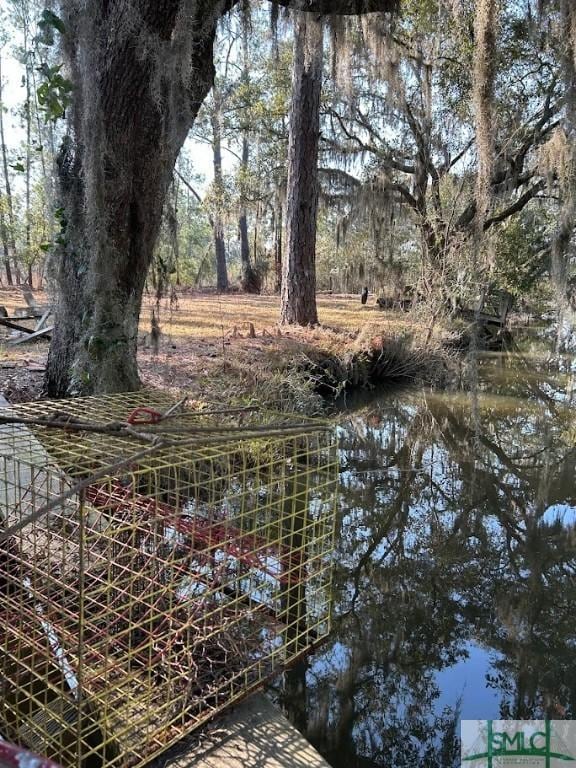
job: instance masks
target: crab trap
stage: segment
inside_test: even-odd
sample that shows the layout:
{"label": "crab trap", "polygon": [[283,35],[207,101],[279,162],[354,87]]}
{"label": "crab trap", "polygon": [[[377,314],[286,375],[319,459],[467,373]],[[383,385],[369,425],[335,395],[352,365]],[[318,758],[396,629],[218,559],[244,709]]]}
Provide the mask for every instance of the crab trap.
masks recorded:
{"label": "crab trap", "polygon": [[290,423],[286,416],[248,409],[210,411],[173,406],[169,398],[157,393],[141,393],[28,404],[0,410],[0,455],[0,735],[65,766],[133,766],[145,763],[225,707],[278,673],[324,638],[329,631],[332,554],[337,480],[337,456],[334,431],[314,420]]}

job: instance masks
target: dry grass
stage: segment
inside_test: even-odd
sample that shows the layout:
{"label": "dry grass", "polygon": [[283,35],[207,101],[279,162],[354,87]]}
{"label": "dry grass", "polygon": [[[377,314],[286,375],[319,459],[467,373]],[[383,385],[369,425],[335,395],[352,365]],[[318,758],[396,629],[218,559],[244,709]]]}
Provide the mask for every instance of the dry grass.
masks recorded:
{"label": "dry grass", "polygon": [[[322,326],[316,328],[278,327],[279,300],[276,296],[218,295],[181,292],[172,303],[167,299],[161,302],[159,318],[162,334],[158,350],[152,349],[149,332],[153,300],[146,297],[142,314],[139,355],[140,375],[146,384],[212,401],[245,401],[252,398],[283,409],[316,412],[323,406],[318,393],[318,361],[346,360],[344,371],[348,384],[355,383],[350,361],[357,355],[365,363],[375,350],[394,350],[393,365],[396,372],[406,372],[406,378],[424,373],[427,365],[435,366],[435,357],[421,354],[427,329],[422,322],[405,313],[381,311],[373,305],[362,306],[357,296],[318,296],[318,309]],[[45,340],[12,347],[6,345],[10,332],[0,328],[0,389],[9,399],[18,400],[38,396],[42,375],[41,369],[46,359],[48,344]],[[0,303],[7,307],[9,314],[26,305],[19,290],[0,289]],[[370,384],[364,368],[358,373],[356,385]],[[330,371],[337,379],[338,362]],[[37,302],[44,303],[47,298],[39,293]],[[333,391],[340,385],[335,379]]]}
{"label": "dry grass", "polygon": [[[235,327],[245,336],[248,332],[248,324],[252,322],[258,336],[265,332],[275,335],[278,327],[279,297],[236,294],[224,295],[183,293],[178,296],[177,303],[171,307],[169,301],[162,301],[161,322],[163,330],[175,339],[183,337],[205,339],[214,339],[232,333]],[[376,321],[381,328],[392,333],[412,328],[413,324],[408,314],[381,311],[375,306],[361,306],[358,296],[328,295],[319,295],[317,300],[319,318],[323,327],[340,331],[357,332],[369,322]],[[153,302],[148,299],[142,317],[143,323],[148,325]]]}

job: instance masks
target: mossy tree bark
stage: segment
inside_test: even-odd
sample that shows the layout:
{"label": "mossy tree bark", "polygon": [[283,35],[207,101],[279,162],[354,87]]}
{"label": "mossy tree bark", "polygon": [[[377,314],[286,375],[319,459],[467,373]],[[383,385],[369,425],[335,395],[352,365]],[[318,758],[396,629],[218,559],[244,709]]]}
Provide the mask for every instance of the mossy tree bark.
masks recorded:
{"label": "mossy tree bark", "polygon": [[44,386],[51,397],[90,392],[111,392],[135,389],[139,384],[136,360],[138,322],[144,285],[160,226],[163,207],[178,153],[213,81],[212,49],[218,15],[213,7],[168,0],[149,2],[94,1],[85,9],[80,2],[67,0],[63,5],[67,52],[75,89],[70,133],[63,145],[58,159],[60,190],[65,212],[60,239],[63,245],[50,268],[58,286],[54,331]]}
{"label": "mossy tree bark", "polygon": [[310,14],[298,13],[295,21],[294,58],[289,133],[286,223],[287,227],[287,240],[285,257],[282,265],[281,322],[285,324],[296,324],[305,325],[317,323],[315,258],[316,226],[318,198],[318,156],[320,103],[322,80],[323,42],[323,22]]}
{"label": "mossy tree bark", "polygon": [[[59,156],[60,193],[65,212],[60,235],[61,246],[50,268],[58,289],[55,311],[55,325],[45,377],[45,391],[52,396],[98,392],[114,392],[136,389],[139,384],[136,357],[138,323],[145,280],[159,230],[163,207],[178,153],[214,80],[213,47],[217,20],[235,4],[233,0],[69,0],[60,0],[60,14],[65,27],[63,42],[74,90],[67,136]],[[282,4],[317,13],[356,13],[390,10],[397,3],[385,0],[279,0]]]}

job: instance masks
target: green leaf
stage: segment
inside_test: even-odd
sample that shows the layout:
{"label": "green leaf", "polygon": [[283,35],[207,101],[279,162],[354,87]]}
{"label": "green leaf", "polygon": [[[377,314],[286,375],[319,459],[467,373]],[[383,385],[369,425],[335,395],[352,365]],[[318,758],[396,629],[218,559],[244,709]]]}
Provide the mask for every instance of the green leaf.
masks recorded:
{"label": "green leaf", "polygon": [[25,172],[25,167],[22,163],[18,162],[18,163],[11,164],[10,167],[14,170],[18,172]]}
{"label": "green leaf", "polygon": [[39,27],[41,28],[52,27],[62,34],[66,33],[66,28],[64,23],[60,17],[52,11],[48,9],[44,9],[41,15],[41,19],[39,22]]}

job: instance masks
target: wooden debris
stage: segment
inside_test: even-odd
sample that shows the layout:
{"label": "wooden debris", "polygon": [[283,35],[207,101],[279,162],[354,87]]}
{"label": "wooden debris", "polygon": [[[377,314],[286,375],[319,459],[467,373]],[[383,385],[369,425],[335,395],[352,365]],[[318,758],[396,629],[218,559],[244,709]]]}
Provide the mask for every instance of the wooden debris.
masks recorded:
{"label": "wooden debris", "polygon": [[7,327],[13,330],[19,331],[24,333],[29,334],[33,332],[31,329],[18,323],[16,323],[11,319],[0,317],[0,325]]}
{"label": "wooden debris", "polygon": [[34,338],[38,338],[44,336],[49,337],[55,326],[50,326],[33,332],[28,332],[28,335],[14,340],[10,342],[11,345],[15,345],[29,341]]}
{"label": "wooden debris", "polygon": [[34,329],[34,332],[41,330],[45,325],[48,318],[52,311],[51,307],[48,307],[43,313],[37,323]]}
{"label": "wooden debris", "polygon": [[52,307],[44,307],[40,315],[35,314],[27,315],[23,318],[18,317],[18,320],[27,319],[36,319],[37,321],[33,329],[23,325],[20,322],[16,323],[13,319],[5,317],[0,317],[0,324],[24,335],[11,341],[10,344],[13,345],[24,343],[34,338],[47,337],[49,338],[54,326],[46,326],[48,319],[52,313]]}

